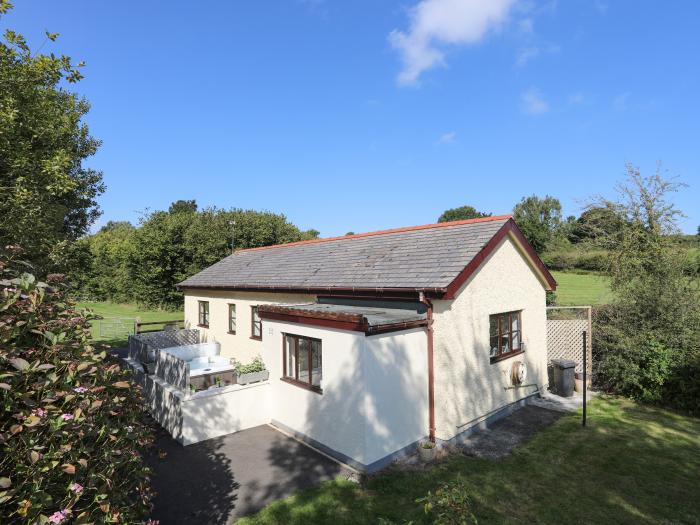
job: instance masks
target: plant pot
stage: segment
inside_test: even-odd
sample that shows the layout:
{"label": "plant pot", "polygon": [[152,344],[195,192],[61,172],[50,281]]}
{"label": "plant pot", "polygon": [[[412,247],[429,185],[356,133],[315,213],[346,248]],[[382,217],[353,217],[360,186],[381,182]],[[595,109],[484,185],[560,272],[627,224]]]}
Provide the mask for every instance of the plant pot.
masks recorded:
{"label": "plant pot", "polygon": [[267,380],[269,377],[269,370],[262,370],[264,371],[242,374],[236,374],[236,378],[235,383],[240,385],[244,385],[248,384]]}
{"label": "plant pot", "polygon": [[423,462],[429,462],[434,460],[436,456],[437,449],[434,445],[429,448],[425,448],[422,443],[418,446],[419,456]]}
{"label": "plant pot", "polygon": [[[575,391],[579,393],[583,393],[583,373],[581,372],[576,372],[575,375],[575,381],[574,379],[575,387]],[[587,385],[587,389],[590,389],[591,383],[590,376],[588,376],[586,381]]]}

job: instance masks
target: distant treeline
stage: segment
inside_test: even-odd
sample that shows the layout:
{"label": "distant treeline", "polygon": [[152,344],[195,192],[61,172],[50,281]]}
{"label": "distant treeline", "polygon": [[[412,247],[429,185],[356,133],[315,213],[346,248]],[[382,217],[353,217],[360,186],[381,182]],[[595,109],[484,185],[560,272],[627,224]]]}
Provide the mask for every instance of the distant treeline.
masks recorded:
{"label": "distant treeline", "polygon": [[[618,236],[629,221],[614,206],[597,203],[587,207],[578,217],[571,215],[564,218],[560,201],[556,198],[548,195],[544,197],[534,195],[523,198],[513,209],[513,216],[520,229],[541,257],[544,262],[551,270],[607,272],[611,263],[609,249],[615,246]],[[684,271],[690,275],[700,275],[700,226],[697,235],[686,235],[678,234],[668,235],[669,242],[682,250],[688,256],[683,258]],[[491,216],[491,213],[482,212],[471,206],[466,205],[461,207],[446,210],[439,218],[438,222],[470,219]]]}
{"label": "distant treeline", "polygon": [[115,222],[110,221],[97,232],[78,240],[71,249],[69,274],[74,296],[91,300],[138,303],[153,307],[176,308],[182,304],[182,293],[176,289],[176,284],[220,260],[231,253],[233,237],[236,249],[256,247],[316,238],[320,232],[315,230],[303,231],[288,221],[284,215],[253,210],[208,208],[199,210],[195,201],[177,201],[171,205],[168,211],[157,211],[147,214],[137,227],[126,221]]}

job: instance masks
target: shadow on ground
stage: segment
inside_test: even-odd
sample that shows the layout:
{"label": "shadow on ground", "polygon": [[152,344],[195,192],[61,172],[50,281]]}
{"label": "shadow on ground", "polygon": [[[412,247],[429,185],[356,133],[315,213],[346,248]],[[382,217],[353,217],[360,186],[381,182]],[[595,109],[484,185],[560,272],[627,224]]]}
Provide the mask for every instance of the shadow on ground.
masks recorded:
{"label": "shadow on ground", "polygon": [[543,428],[549,426],[562,416],[562,413],[530,405],[519,409],[515,414],[497,421],[484,430],[475,434],[467,439],[462,447],[462,451],[465,455],[490,459],[500,459],[510,455],[515,447]]}
{"label": "shadow on ground", "polygon": [[[152,518],[160,520],[161,525],[196,524],[224,525],[239,517],[256,512],[271,502],[288,496],[300,490],[334,478],[343,473],[340,465],[268,426],[261,426],[185,447],[176,442],[163,430],[159,429],[153,453],[147,459],[154,472],[152,482],[157,493]],[[164,458],[159,457],[158,451],[166,452]]]}

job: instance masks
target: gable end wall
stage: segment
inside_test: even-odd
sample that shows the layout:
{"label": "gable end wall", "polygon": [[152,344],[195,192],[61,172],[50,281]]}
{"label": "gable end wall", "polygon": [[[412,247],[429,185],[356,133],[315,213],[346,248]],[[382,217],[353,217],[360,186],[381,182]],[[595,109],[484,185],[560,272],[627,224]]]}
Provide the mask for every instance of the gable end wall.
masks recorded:
{"label": "gable end wall", "polygon": [[[535,387],[506,389],[510,384],[510,370],[514,361],[524,361],[529,369],[526,383],[546,384],[546,292],[535,273],[510,237],[506,237],[462,287],[453,300],[434,300],[434,346],[436,437],[448,440],[477,423],[491,413],[535,392]],[[494,364],[489,363],[489,315],[522,309],[523,340],[526,346],[525,353]]]}

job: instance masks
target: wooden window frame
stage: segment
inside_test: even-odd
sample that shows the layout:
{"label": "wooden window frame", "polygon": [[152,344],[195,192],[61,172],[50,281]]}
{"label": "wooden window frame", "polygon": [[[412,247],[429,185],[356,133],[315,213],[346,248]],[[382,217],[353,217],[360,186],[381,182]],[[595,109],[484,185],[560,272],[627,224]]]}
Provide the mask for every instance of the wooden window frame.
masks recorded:
{"label": "wooden window frame", "polygon": [[[237,320],[237,311],[235,303],[228,303],[228,334],[234,335],[236,334]],[[233,308],[233,317],[230,315]],[[233,321],[233,330],[232,327],[232,319]]]}
{"label": "wooden window frame", "polygon": [[[497,320],[496,330],[497,346],[499,353],[494,356],[490,356],[490,364],[496,363],[524,353],[523,342],[522,310],[491,314],[489,317],[489,352],[492,347],[492,336],[491,332],[492,318],[496,316]],[[516,331],[519,335],[518,339],[519,343],[518,349],[513,347],[513,336],[514,332],[512,328],[513,316],[517,316],[518,328]],[[503,337],[506,334],[508,338],[508,345],[510,349],[508,352],[501,352]],[[508,328],[507,332],[500,327],[505,315],[507,318]]]}
{"label": "wooden window frame", "polygon": [[[309,343],[307,360],[309,368],[309,378],[308,382],[299,380],[299,341],[301,338],[310,342],[315,341],[320,344],[319,367],[322,371],[322,341],[321,339],[287,333],[282,333],[283,366],[282,369],[283,373],[280,380],[319,394],[323,393],[322,387],[311,384],[313,380],[312,355],[312,345]],[[287,375],[287,338],[292,338],[295,342],[294,354],[295,364],[294,377]]]}
{"label": "wooden window frame", "polygon": [[254,340],[262,340],[262,320],[258,315],[259,331],[260,335],[258,336],[255,335],[255,326],[256,328],[255,314],[259,305],[251,305],[251,334],[250,338]]}
{"label": "wooden window frame", "polygon": [[[204,301],[200,300],[198,303],[198,327],[209,328],[210,316],[209,301]],[[206,322],[203,322],[203,310],[202,306],[206,304]]]}

